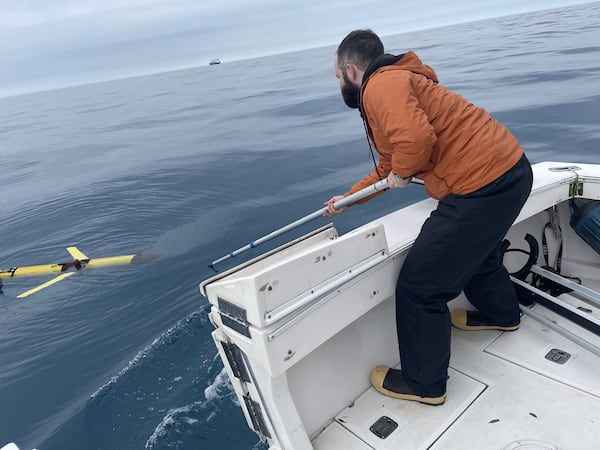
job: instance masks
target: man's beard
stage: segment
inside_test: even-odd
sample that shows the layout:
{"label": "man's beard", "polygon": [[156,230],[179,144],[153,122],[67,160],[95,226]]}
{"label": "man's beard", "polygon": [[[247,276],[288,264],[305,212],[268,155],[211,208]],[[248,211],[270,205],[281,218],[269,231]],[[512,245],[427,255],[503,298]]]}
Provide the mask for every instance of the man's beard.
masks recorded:
{"label": "man's beard", "polygon": [[343,75],[345,84],[341,89],[341,93],[344,101],[347,106],[351,108],[355,109],[359,108],[360,104],[360,87],[355,85],[349,80],[345,74]]}

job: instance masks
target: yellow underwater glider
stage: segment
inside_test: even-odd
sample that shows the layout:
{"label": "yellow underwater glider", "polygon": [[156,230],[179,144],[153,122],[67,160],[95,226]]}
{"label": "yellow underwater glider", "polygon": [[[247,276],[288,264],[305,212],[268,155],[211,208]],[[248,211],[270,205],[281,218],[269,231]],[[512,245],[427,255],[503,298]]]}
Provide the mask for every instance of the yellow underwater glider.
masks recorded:
{"label": "yellow underwater glider", "polygon": [[56,283],[74,274],[79,271],[91,269],[121,266],[146,262],[157,258],[157,255],[145,254],[138,254],[108,257],[94,258],[89,258],[76,247],[67,247],[67,250],[73,258],[73,261],[62,263],[15,267],[4,269],[0,269],[0,290],[2,286],[2,281],[8,278],[45,276],[60,273],[56,277],[44,283],[17,296],[17,298],[24,298]]}

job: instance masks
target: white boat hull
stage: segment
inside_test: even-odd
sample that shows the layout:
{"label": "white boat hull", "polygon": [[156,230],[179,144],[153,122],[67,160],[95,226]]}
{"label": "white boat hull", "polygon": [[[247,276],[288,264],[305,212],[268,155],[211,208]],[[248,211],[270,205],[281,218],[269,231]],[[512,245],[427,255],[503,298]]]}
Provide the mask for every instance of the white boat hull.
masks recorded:
{"label": "white boat hull", "polygon": [[[213,337],[250,427],[273,449],[389,449],[408,448],[461,449],[503,448],[597,448],[600,424],[600,356],[525,314],[518,332],[508,333],[493,331],[468,332],[454,329],[446,403],[437,407],[392,399],[381,395],[369,386],[368,373],[378,364],[399,365],[395,326],[394,293],[396,278],[407,253],[436,202],[426,200],[399,210],[339,237],[330,226],[203,282],[200,288],[212,305],[210,317],[216,328]],[[561,163],[541,163],[534,166],[534,186],[531,195],[507,237],[514,248],[529,249],[524,237],[528,232],[540,243],[549,208],[556,206],[564,241],[562,273],[580,277],[585,285],[597,291],[600,287],[600,256],[570,229],[568,199],[573,196],[600,200],[600,166],[578,164],[579,170],[554,170],[576,165]],[[530,309],[549,319],[596,348],[600,348],[600,337],[537,303]],[[559,297],[577,311],[583,307],[593,326],[600,321],[599,309],[573,295],[564,294]],[[383,439],[372,427],[385,416],[395,428]],[[523,265],[525,257],[507,253],[505,263],[511,272]],[[463,294],[449,304],[450,309],[470,306]],[[546,357],[562,354],[570,356],[563,365]]]}

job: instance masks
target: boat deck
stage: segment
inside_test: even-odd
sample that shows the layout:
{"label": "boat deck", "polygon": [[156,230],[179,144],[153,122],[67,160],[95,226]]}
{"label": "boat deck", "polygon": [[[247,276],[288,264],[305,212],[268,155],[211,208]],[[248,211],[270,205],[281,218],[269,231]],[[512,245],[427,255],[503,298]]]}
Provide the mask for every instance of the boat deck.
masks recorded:
{"label": "boat deck", "polygon": [[[598,255],[570,229],[569,199],[575,191],[589,199],[600,200],[600,168],[582,165],[580,169],[563,163],[540,163],[534,167],[535,181],[532,194],[507,237],[514,252],[505,254],[504,263],[512,274],[528,265],[527,251],[535,256],[529,234],[540,244],[548,222],[563,231],[547,238],[550,262],[562,254],[561,275],[581,278],[584,285],[596,291],[594,304],[580,300],[582,293],[563,294],[546,304],[535,291],[535,305],[523,315],[520,329],[513,332],[452,330],[452,344],[446,403],[436,407],[385,397],[369,386],[369,372],[375,365],[399,366],[395,318],[395,280],[420,228],[436,204],[432,199],[410,205],[338,237],[334,228],[325,227],[202,283],[201,290],[212,304],[211,320],[215,326],[214,338],[250,427],[275,450],[406,449],[597,449],[600,424],[600,262]],[[449,303],[449,308],[473,308],[463,295]],[[546,307],[555,307],[561,302],[571,314],[560,316]],[[538,267],[547,262],[541,253],[530,261]],[[532,311],[545,319],[531,317]]]}
{"label": "boat deck", "polygon": [[[597,449],[600,426],[600,362],[597,357],[525,315],[517,332],[478,331],[474,332],[453,329],[447,400],[444,405],[435,407],[389,398],[370,388],[339,414],[334,422],[313,441],[314,449],[331,449],[342,443],[345,449],[383,449],[414,448],[449,449],[520,448],[518,443],[537,442],[538,448],[583,449]],[[575,330],[599,346],[600,338],[537,304],[534,309],[568,329]],[[399,425],[386,439],[378,438],[369,428],[382,416],[387,416]],[[553,355],[571,355],[564,363],[553,361],[545,357],[555,349]]]}

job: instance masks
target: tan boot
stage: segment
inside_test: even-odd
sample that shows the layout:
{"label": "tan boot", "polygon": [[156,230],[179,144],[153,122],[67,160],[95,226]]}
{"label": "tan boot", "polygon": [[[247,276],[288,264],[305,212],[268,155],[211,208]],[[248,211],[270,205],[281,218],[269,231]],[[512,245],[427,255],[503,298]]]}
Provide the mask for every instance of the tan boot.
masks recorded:
{"label": "tan boot", "polygon": [[514,325],[504,326],[497,325],[490,323],[483,317],[479,311],[470,311],[463,309],[458,309],[451,312],[451,321],[452,325],[459,329],[472,331],[479,330],[490,330],[513,331],[519,329],[519,323]]}
{"label": "tan boot", "polygon": [[446,394],[436,397],[423,397],[414,393],[404,380],[401,370],[393,369],[386,366],[377,366],[371,371],[370,378],[371,383],[376,390],[384,395],[394,398],[418,402],[431,405],[440,405],[444,403],[446,398]]}

